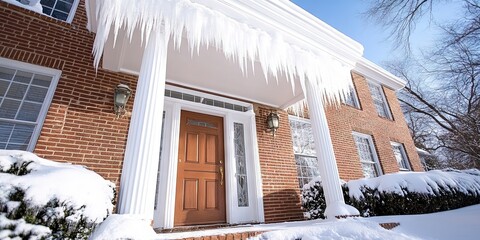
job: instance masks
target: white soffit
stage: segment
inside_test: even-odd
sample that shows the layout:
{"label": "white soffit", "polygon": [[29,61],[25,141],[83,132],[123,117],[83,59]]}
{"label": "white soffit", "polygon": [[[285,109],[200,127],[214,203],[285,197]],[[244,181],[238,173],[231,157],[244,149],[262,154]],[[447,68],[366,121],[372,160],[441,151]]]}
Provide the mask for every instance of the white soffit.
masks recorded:
{"label": "white soffit", "polygon": [[[108,42],[118,37],[119,32],[126,31],[128,38],[132,39],[136,31],[140,33],[141,42],[148,40],[151,31],[162,31],[171,37],[177,48],[186,40],[192,53],[199,53],[201,48],[207,46],[221,51],[227,59],[233,59],[244,73],[259,63],[266,78],[281,79],[283,74],[294,92],[296,88],[303,87],[306,80],[318,86],[323,101],[336,102],[344,100],[351,85],[350,71],[364,51],[362,46],[314,17],[289,1],[266,1],[240,0],[236,1],[218,0],[111,0],[95,1],[86,4],[90,19],[95,16],[96,20],[89,20],[89,28],[97,32],[93,49],[95,66],[97,67]],[[91,8],[94,3],[96,7],[94,12]],[[90,26],[96,22],[96,26]]]}

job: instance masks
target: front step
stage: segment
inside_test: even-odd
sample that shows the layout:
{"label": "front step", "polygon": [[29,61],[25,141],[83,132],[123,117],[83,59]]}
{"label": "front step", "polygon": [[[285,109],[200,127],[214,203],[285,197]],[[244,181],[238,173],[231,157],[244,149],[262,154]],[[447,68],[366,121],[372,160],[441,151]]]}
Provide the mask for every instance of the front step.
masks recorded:
{"label": "front step", "polygon": [[210,236],[196,237],[182,238],[178,240],[246,240],[251,237],[254,237],[263,233],[264,232],[243,232],[241,233],[231,233],[216,235]]}

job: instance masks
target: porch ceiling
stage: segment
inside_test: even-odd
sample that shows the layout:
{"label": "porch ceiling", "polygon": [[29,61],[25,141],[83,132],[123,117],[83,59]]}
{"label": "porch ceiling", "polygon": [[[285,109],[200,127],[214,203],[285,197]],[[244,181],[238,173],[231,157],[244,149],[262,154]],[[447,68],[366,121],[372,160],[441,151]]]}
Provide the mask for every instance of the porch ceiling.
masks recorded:
{"label": "porch ceiling", "polygon": [[[260,103],[275,107],[285,108],[298,101],[303,99],[304,96],[298,79],[295,79],[294,90],[283,74],[279,75],[278,80],[273,76],[268,76],[268,83],[265,79],[265,76],[259,63],[255,61],[253,69],[249,62],[247,70],[243,73],[238,64],[231,59],[227,59],[222,51],[214,48],[201,47],[198,53],[195,49],[193,55],[188,46],[187,40],[184,39],[180,48],[175,48],[171,40],[169,44],[167,59],[167,82],[173,83],[206,91],[253,102]],[[113,71],[118,71],[138,75],[140,68],[144,49],[141,42],[140,34],[135,34],[131,41],[125,36],[125,32],[120,32],[114,47],[113,44],[113,37],[109,37],[104,51],[102,67]]]}

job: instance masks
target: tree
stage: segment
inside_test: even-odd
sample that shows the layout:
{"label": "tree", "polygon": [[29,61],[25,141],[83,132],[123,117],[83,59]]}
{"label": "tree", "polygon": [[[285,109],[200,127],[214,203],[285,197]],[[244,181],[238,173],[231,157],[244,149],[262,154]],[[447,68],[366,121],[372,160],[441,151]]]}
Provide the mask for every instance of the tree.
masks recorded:
{"label": "tree", "polygon": [[[449,163],[457,168],[474,167],[480,167],[480,26],[480,0],[459,0],[463,7],[464,15],[460,16],[455,22],[445,24],[441,27],[443,31],[443,37],[437,42],[435,50],[428,53],[419,60],[409,59],[389,64],[388,68],[395,74],[407,80],[408,84],[399,97],[404,109],[415,144],[427,150],[440,152],[445,159],[450,159]],[[388,28],[392,31],[390,36],[409,47],[409,37],[415,26],[416,22],[427,13],[431,14],[433,5],[441,0],[373,0],[368,13],[383,26]]]}

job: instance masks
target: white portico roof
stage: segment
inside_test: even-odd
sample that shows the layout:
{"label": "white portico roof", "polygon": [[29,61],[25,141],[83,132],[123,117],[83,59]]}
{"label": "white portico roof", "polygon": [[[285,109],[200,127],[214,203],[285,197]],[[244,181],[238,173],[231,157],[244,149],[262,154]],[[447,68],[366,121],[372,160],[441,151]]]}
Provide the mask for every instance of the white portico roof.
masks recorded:
{"label": "white portico roof", "polygon": [[363,46],[329,26],[289,1],[283,0],[235,0],[105,0],[87,0],[86,5],[89,22],[89,29],[97,33],[94,46],[95,62],[97,66],[103,53],[103,68],[135,74],[139,72],[145,43],[151,31],[161,31],[171,35],[167,59],[167,81],[179,84],[282,108],[304,98],[302,87],[306,79],[321,87],[324,101],[338,101],[344,97],[344,93],[351,85],[350,71],[362,60]]}

